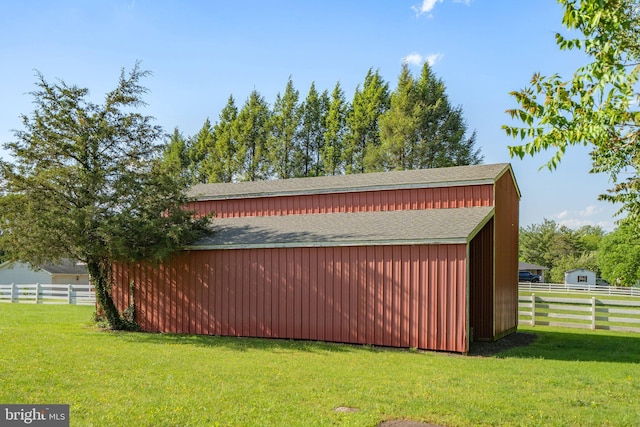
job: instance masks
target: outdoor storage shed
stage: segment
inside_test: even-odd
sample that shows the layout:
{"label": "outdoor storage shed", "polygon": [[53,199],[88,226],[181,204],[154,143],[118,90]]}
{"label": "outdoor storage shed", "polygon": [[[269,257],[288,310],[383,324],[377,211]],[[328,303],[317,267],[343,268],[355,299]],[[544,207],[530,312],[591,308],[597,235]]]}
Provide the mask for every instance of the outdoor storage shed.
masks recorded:
{"label": "outdoor storage shed", "polygon": [[27,264],[12,261],[8,261],[0,265],[0,284],[58,284],[89,284],[89,275],[84,264],[80,264],[70,260],[64,260],[58,264],[54,264],[40,265],[35,268]]}
{"label": "outdoor storage shed", "polygon": [[468,352],[471,339],[494,340],[515,330],[517,323],[517,256],[519,192],[510,165],[500,164],[382,173],[196,186],[191,193],[199,199],[191,208],[202,214],[216,212],[213,227],[216,232],[156,267],[144,264],[114,266],[113,296],[121,311],[135,300],[136,319],[144,331],[303,339],[463,352]]}

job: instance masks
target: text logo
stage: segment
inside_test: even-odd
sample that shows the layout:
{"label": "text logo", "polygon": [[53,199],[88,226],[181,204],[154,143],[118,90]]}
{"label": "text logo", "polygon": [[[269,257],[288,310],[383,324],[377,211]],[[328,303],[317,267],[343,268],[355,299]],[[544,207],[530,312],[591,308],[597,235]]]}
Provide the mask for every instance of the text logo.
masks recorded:
{"label": "text logo", "polygon": [[25,426],[48,427],[69,427],[69,405],[54,404],[50,405],[28,405],[16,404],[4,405],[0,404],[0,427]]}

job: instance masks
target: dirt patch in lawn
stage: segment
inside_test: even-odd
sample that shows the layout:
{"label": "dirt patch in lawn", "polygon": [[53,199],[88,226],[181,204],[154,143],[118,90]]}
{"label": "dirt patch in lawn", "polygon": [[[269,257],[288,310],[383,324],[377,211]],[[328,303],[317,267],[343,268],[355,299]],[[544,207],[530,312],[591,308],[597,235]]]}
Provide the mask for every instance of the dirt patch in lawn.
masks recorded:
{"label": "dirt patch in lawn", "polygon": [[435,424],[404,420],[396,420],[394,421],[387,421],[380,424],[376,427],[444,427]]}
{"label": "dirt patch in lawn", "polygon": [[469,356],[488,357],[493,356],[504,351],[514,348],[527,346],[533,343],[537,338],[536,334],[528,332],[517,332],[506,336],[494,342],[475,342],[471,343]]}

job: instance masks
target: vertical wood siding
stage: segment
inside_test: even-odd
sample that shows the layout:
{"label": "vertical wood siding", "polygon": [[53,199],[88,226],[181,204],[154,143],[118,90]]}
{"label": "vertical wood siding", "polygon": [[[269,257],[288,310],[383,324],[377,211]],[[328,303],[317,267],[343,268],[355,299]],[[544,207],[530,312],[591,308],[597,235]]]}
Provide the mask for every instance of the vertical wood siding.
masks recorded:
{"label": "vertical wood siding", "polygon": [[494,336],[494,222],[492,218],[472,240],[469,247],[469,261],[470,325],[473,329],[473,340],[493,340]]}
{"label": "vertical wood siding", "polygon": [[518,244],[519,222],[519,196],[511,174],[506,173],[496,181],[495,190],[495,255],[496,259],[495,266],[495,336],[499,337],[516,329],[518,321]]}
{"label": "vertical wood siding", "polygon": [[113,296],[121,311],[131,303],[128,286],[133,283],[136,306],[136,319],[144,331],[258,337],[291,338],[462,352],[467,352],[466,309],[466,245],[423,245],[415,246],[330,247],[195,251],[181,253],[159,267],[137,264],[114,266]]}
{"label": "vertical wood siding", "polygon": [[493,185],[476,185],[452,187],[390,190],[325,194],[265,197],[259,198],[216,200],[195,202],[189,205],[189,209],[195,211],[201,215],[215,212],[217,217],[222,218],[232,217],[330,213],[399,210],[432,209],[489,206],[493,205]]}

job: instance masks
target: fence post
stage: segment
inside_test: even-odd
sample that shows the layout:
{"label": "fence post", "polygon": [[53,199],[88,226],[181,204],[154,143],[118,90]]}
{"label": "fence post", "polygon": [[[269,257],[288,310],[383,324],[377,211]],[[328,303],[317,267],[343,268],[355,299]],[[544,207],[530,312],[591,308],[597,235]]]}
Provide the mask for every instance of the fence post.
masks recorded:
{"label": "fence post", "polygon": [[592,296],[591,301],[592,321],[591,325],[591,329],[594,330],[596,329],[596,298]]}
{"label": "fence post", "polygon": [[70,284],[67,285],[68,297],[68,304],[71,305],[72,303],[72,285]]}
{"label": "fence post", "polygon": [[12,283],[11,286],[11,303],[15,302],[14,301],[16,290],[16,288],[15,283]]}
{"label": "fence post", "polygon": [[535,326],[535,315],[536,317],[535,310],[535,304],[536,300],[535,293],[532,293],[531,296],[532,301],[531,302],[531,326]]}
{"label": "fence post", "polygon": [[35,288],[35,303],[38,304],[39,302],[40,284],[38,283],[36,283]]}

